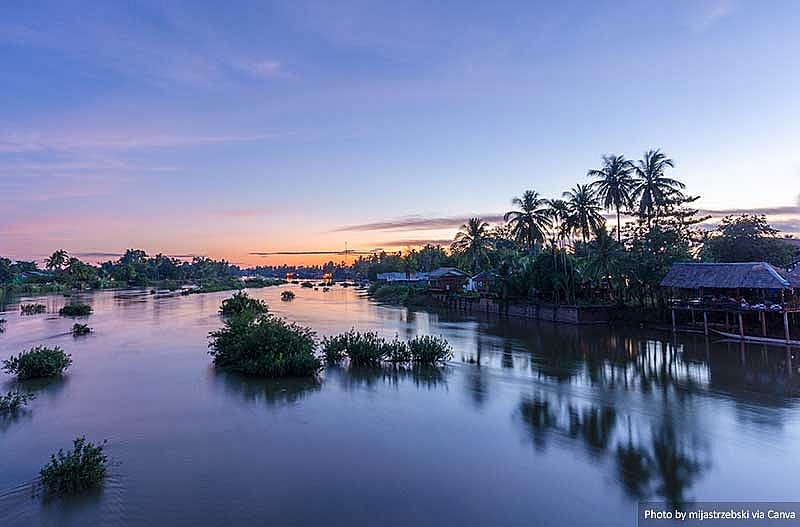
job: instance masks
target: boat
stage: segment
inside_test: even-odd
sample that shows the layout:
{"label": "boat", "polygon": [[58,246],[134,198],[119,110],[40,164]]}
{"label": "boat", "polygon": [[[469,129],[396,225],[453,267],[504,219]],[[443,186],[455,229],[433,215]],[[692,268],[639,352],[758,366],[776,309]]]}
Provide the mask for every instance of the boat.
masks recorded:
{"label": "boat", "polygon": [[736,333],[730,333],[721,331],[714,329],[709,330],[714,333],[729,339],[740,341],[758,343],[770,344],[786,346],[786,345],[795,346],[800,346],[800,340],[790,340],[788,341],[784,339],[767,337],[763,337],[744,335],[743,337]]}

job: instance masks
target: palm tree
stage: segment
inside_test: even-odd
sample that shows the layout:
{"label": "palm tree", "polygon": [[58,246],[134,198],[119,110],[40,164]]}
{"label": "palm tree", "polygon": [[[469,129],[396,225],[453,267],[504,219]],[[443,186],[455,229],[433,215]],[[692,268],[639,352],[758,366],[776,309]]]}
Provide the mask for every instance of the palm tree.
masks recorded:
{"label": "palm tree", "polygon": [[49,270],[56,270],[60,271],[67,265],[68,261],[68,254],[66,250],[60,249],[55,251],[52,255],[45,260],[45,267]]}
{"label": "palm tree", "polygon": [[511,226],[512,232],[519,243],[529,251],[533,249],[537,243],[543,243],[546,237],[545,230],[552,224],[546,210],[547,200],[541,198],[539,194],[532,190],[526,190],[521,198],[517,197],[513,198],[512,205],[520,209],[506,212],[503,219]]}
{"label": "palm tree", "polygon": [[588,183],[584,185],[578,184],[571,190],[563,193],[563,196],[566,200],[568,211],[567,225],[571,229],[580,232],[582,237],[582,241],[586,243],[590,237],[591,233],[597,232],[605,222],[604,218],[600,212],[601,208],[594,192]]}
{"label": "palm tree", "polygon": [[633,163],[621,155],[612,154],[607,156],[603,156],[603,168],[589,170],[587,175],[596,179],[591,185],[592,190],[596,191],[598,196],[606,210],[616,209],[617,227],[618,241],[621,241],[621,232],[620,209],[630,206],[634,181],[631,175],[634,169]]}
{"label": "palm tree", "polygon": [[454,242],[451,245],[451,249],[455,252],[461,253],[471,258],[472,262],[472,269],[473,273],[477,273],[482,262],[488,260],[488,250],[491,246],[492,241],[489,232],[489,224],[481,219],[475,217],[469,219],[466,224],[461,225],[460,230],[456,235]]}
{"label": "palm tree", "polygon": [[684,198],[681,190],[685,188],[684,184],[679,181],[666,177],[664,173],[667,167],[674,168],[674,162],[658,149],[646,151],[643,159],[639,161],[635,169],[635,180],[632,194],[632,198],[639,203],[638,212],[639,218],[646,221],[649,228],[652,219],[658,216],[659,210],[673,200]]}
{"label": "palm tree", "polygon": [[554,199],[552,200],[547,200],[548,205],[547,214],[551,221],[552,231],[551,238],[554,249],[556,248],[556,240],[561,241],[568,234],[567,223],[569,216],[569,210],[568,203],[562,199]]}

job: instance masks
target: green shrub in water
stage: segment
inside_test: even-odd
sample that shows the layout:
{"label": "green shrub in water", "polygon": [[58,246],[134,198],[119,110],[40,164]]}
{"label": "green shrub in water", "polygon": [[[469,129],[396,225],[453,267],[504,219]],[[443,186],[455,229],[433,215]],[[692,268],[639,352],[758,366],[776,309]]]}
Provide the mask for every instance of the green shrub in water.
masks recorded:
{"label": "green shrub in water", "polygon": [[96,445],[86,441],[85,436],[73,440],[73,449],[65,452],[60,448],[57,454],[51,455],[50,462],[41,469],[40,474],[44,486],[48,493],[59,495],[72,494],[99,487],[105,477],[106,471],[107,458],[103,452],[105,442]]}
{"label": "green shrub in water", "polygon": [[293,291],[289,290],[283,290],[281,294],[281,300],[285,301],[289,301],[294,299],[295,298],[295,294]]}
{"label": "green shrub in water", "polygon": [[374,332],[359,333],[352,329],[350,331],[333,337],[328,337],[323,340],[323,353],[330,362],[337,362],[342,360],[345,356],[349,358],[351,364],[355,366],[378,366],[385,360],[387,352],[385,339]]}
{"label": "green shrub in water", "polygon": [[55,376],[61,374],[72,364],[72,358],[59,347],[50,348],[42,346],[38,346],[3,361],[3,370],[8,373],[17,375],[18,379],[26,379]]}
{"label": "green shrub in water", "polygon": [[92,328],[90,328],[87,324],[83,324],[75,323],[72,328],[72,335],[76,337],[86,335],[92,332]]}
{"label": "green shrub in water", "polygon": [[16,391],[18,392],[9,392],[5,395],[0,395],[0,415],[17,412],[22,407],[26,405],[31,400],[35,398],[34,393],[24,393]]}
{"label": "green shrub in water", "polygon": [[314,355],[315,335],[310,329],[270,315],[262,315],[254,319],[243,317],[237,317],[227,320],[223,328],[210,334],[210,354],[216,367],[226,370],[269,377],[298,376],[312,376],[321,368],[320,360]]}
{"label": "green shrub in water", "polygon": [[72,317],[88,316],[92,313],[92,309],[90,305],[79,303],[72,303],[66,305],[59,310],[59,315],[63,316]]}
{"label": "green shrub in water", "polygon": [[386,341],[384,344],[385,353],[387,361],[398,364],[411,362],[412,357],[411,352],[407,343],[396,338],[391,341]]}
{"label": "green shrub in water", "polygon": [[30,315],[41,314],[46,312],[46,306],[41,304],[25,304],[20,306],[20,311],[22,315]]}
{"label": "green shrub in water", "polygon": [[247,293],[243,291],[235,292],[232,297],[224,300],[220,308],[219,312],[222,316],[227,317],[246,316],[253,318],[261,314],[267,313],[268,307],[264,301],[250,297]]}
{"label": "green shrub in water", "polygon": [[425,365],[434,365],[446,361],[452,357],[452,349],[447,341],[441,337],[435,337],[427,336],[418,336],[411,340],[408,344],[412,361],[418,364]]}

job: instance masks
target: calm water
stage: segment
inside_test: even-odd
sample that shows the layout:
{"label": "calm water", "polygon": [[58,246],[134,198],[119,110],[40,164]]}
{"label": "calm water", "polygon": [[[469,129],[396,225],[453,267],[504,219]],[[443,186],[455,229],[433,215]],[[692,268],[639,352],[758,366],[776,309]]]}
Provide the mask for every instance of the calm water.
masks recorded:
{"label": "calm water", "polygon": [[[73,321],[50,315],[19,317],[17,304],[6,306],[6,332],[0,335],[0,359],[37,344],[58,345],[73,355],[74,364],[62,380],[24,385],[38,396],[26,413],[0,422],[0,526],[42,526],[406,525],[634,525],[637,499],[796,501],[795,476],[800,468],[800,416],[796,376],[786,370],[786,349],[711,342],[701,337],[619,331],[489,319],[452,313],[416,312],[373,304],[338,286],[328,293],[298,288],[295,301],[281,303],[279,287],[250,291],[269,302],[273,312],[313,327],[321,336],[355,328],[408,337],[420,334],[444,335],[456,349],[453,360],[439,372],[328,369],[319,381],[262,381],[214,372],[207,351],[207,333],[222,324],[215,311],[227,293],[167,298],[107,291],[85,297],[96,312],[88,319],[96,333],[76,340],[68,332]],[[37,491],[37,473],[52,453],[84,433],[91,440],[107,440],[111,471],[102,491],[79,499],[45,502]],[[66,301],[54,296],[41,299],[52,314]],[[13,378],[0,373],[0,391],[14,389]]]}

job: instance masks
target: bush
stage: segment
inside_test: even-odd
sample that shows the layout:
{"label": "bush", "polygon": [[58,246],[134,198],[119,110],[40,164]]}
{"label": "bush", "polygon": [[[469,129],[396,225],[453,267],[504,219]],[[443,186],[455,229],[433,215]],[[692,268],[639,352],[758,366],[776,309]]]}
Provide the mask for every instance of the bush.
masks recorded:
{"label": "bush", "polygon": [[20,306],[20,311],[22,315],[30,315],[41,314],[46,312],[46,306],[41,304],[25,304]]}
{"label": "bush", "polygon": [[355,366],[379,366],[387,356],[386,341],[375,332],[360,333],[352,329],[348,332],[332,337],[328,337],[323,340],[323,352],[328,360],[332,362],[340,362],[346,355],[350,360],[351,364]]}
{"label": "bush", "polygon": [[12,374],[16,374],[19,379],[26,379],[55,376],[61,374],[72,364],[72,358],[59,347],[50,348],[42,346],[38,346],[3,361],[3,370],[8,373]]}
{"label": "bush", "polygon": [[79,303],[74,303],[63,306],[59,311],[59,315],[63,316],[72,317],[88,316],[92,313],[92,309],[90,305]]}
{"label": "bush", "polygon": [[323,339],[322,349],[326,359],[332,363],[340,363],[346,356],[350,361],[351,365],[358,367],[371,367],[378,366],[385,362],[398,364],[414,362],[419,365],[436,365],[447,360],[452,357],[452,350],[446,340],[440,337],[423,336],[417,337],[407,343],[396,338],[392,341],[388,341],[374,332],[359,333],[353,329],[339,335]]}
{"label": "bush", "polygon": [[294,299],[295,298],[295,294],[293,291],[289,290],[283,290],[281,294],[281,300],[285,301],[289,301]]}
{"label": "bush", "polygon": [[90,328],[87,324],[83,324],[75,323],[72,328],[72,335],[76,337],[86,335],[92,332],[92,328]]}
{"label": "bush", "polygon": [[0,333],[3,333],[5,330],[6,319],[0,319]]}
{"label": "bush", "polygon": [[227,317],[246,316],[253,318],[268,311],[268,307],[266,303],[261,300],[249,297],[247,293],[243,291],[235,292],[232,297],[224,300],[220,308],[219,312],[222,316]]}
{"label": "bush", "polygon": [[238,317],[228,320],[223,328],[210,334],[211,341],[209,345],[215,366],[225,370],[270,377],[297,376],[313,376],[321,367],[320,361],[314,354],[315,338],[313,332],[309,329],[270,315],[262,315],[253,320]]}
{"label": "bush", "polygon": [[40,473],[43,485],[49,493],[58,495],[78,493],[82,491],[99,487],[105,477],[106,471],[107,458],[103,453],[105,442],[97,445],[86,441],[85,436],[73,440],[73,449],[65,453],[61,448],[57,454],[51,456],[50,462],[41,469]]}
{"label": "bush", "polygon": [[435,337],[427,336],[418,336],[411,340],[408,344],[412,361],[418,364],[427,365],[434,365],[452,358],[452,349],[447,341],[441,337]]}
{"label": "bush", "polygon": [[407,343],[396,338],[394,340],[385,342],[384,344],[386,359],[388,362],[397,363],[395,364],[411,362],[412,357],[411,352]]}
{"label": "bush", "polygon": [[0,395],[0,415],[8,413],[15,413],[23,406],[27,405],[30,400],[35,399],[35,395],[33,393],[9,392],[5,395]]}
{"label": "bush", "polygon": [[374,283],[369,288],[367,294],[376,301],[401,305],[413,305],[424,304],[427,300],[427,290],[425,286],[394,284]]}

